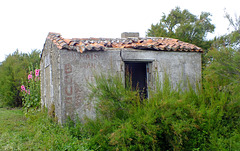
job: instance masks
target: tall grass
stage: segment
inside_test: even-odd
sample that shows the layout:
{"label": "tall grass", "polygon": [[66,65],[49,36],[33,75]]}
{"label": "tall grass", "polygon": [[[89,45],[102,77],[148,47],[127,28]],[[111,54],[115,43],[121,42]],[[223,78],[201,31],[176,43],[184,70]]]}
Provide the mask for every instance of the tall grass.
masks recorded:
{"label": "tall grass", "polygon": [[130,85],[122,82],[122,78],[118,75],[110,75],[106,76],[102,75],[96,77],[96,85],[91,85],[92,92],[91,97],[95,102],[98,116],[95,120],[89,120],[83,125],[76,127],[72,127],[72,132],[79,131],[73,134],[86,142],[84,147],[95,150],[238,150],[240,147],[240,108],[239,101],[235,101],[236,96],[233,96],[227,92],[213,89],[209,83],[203,83],[204,89],[200,88],[194,90],[189,86],[188,91],[181,91],[181,89],[173,90],[170,81],[166,75],[163,84],[156,82],[156,88],[150,92],[150,99],[140,99],[138,91],[133,91]]}

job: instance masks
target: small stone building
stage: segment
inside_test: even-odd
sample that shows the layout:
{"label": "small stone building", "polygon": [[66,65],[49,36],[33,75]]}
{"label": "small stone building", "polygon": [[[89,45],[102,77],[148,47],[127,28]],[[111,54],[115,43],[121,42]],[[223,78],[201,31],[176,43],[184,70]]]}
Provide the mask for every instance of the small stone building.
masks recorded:
{"label": "small stone building", "polygon": [[91,118],[95,118],[95,111],[94,106],[88,99],[89,90],[88,87],[88,82],[94,82],[93,74],[102,72],[106,73],[111,72],[121,74],[124,80],[127,70],[131,71],[133,86],[138,85],[140,89],[144,89],[147,97],[149,88],[154,85],[157,77],[161,82],[166,71],[169,75],[174,88],[180,82],[187,83],[188,79],[193,86],[197,81],[201,79],[201,55],[202,49],[192,44],[169,38],[139,38],[139,33],[122,33],[122,38],[117,39],[103,38],[78,38],[68,39],[61,37],[61,35],[57,33],[49,33],[43,48],[41,56],[40,68],[41,68],[41,104],[49,109],[54,109],[59,122],[64,123],[67,117],[75,118],[77,115],[81,119],[86,116]]}

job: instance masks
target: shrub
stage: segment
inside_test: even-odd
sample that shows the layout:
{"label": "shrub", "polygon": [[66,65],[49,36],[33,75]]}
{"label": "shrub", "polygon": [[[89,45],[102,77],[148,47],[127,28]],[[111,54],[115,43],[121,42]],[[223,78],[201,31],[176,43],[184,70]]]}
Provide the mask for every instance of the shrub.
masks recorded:
{"label": "shrub", "polygon": [[30,72],[29,69],[30,64],[37,65],[39,64],[40,56],[40,51],[38,50],[34,50],[30,53],[28,54],[24,53],[20,53],[17,49],[15,52],[7,56],[0,66],[0,106],[15,107],[21,107],[22,105],[22,96],[20,95],[21,91],[22,80],[24,79],[24,82],[27,81],[25,77],[26,77],[28,72]]}
{"label": "shrub", "polygon": [[171,87],[169,79],[166,76],[163,84],[157,83],[155,91],[151,92],[151,97],[145,100],[141,100],[137,92],[132,90],[131,87],[126,87],[119,75],[109,75],[107,76],[101,75],[96,77],[96,85],[91,86],[93,100],[96,102],[96,107],[99,116],[94,120],[89,119],[85,123],[78,127],[78,133],[73,134],[86,142],[85,148],[96,150],[219,150],[236,150],[240,147],[238,141],[240,129],[240,120],[239,102],[234,99],[228,92],[220,91],[212,88],[211,84],[207,83],[203,83],[204,89],[199,88],[197,92],[189,86],[188,91],[174,90]]}
{"label": "shrub", "polygon": [[40,106],[40,82],[39,75],[40,69],[35,69],[34,71],[32,66],[30,69],[30,72],[27,78],[29,80],[24,84],[26,85],[22,84],[21,89],[23,99],[22,100],[23,104],[23,108],[24,108],[26,112],[29,112],[29,109],[35,110],[39,108]]}
{"label": "shrub", "polygon": [[132,87],[128,84],[124,84],[120,75],[113,75],[109,74],[109,75],[100,74],[99,76],[95,75],[95,79],[97,83],[96,85],[92,84],[90,84],[90,88],[92,92],[90,96],[90,99],[94,100],[96,103],[96,107],[97,113],[100,116],[109,120],[114,119],[124,119],[128,118],[129,112],[131,112],[134,106],[138,106],[141,101],[140,97],[139,96],[138,91],[132,91]]}

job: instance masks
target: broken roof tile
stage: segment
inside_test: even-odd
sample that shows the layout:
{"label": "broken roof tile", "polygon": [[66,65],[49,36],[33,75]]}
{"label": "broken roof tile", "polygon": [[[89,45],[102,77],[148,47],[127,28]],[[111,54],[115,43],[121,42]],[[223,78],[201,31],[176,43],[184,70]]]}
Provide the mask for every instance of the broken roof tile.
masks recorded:
{"label": "broken roof tile", "polygon": [[71,41],[71,39],[64,39],[65,42],[69,45],[69,44]]}
{"label": "broken roof tile", "polygon": [[61,37],[61,34],[57,33],[50,32],[47,37],[47,39],[49,39],[60,49],[74,50],[79,52],[82,53],[87,50],[88,51],[103,51],[107,49],[105,48],[128,48],[146,50],[170,51],[176,51],[197,52],[204,52],[201,48],[196,46],[196,45],[184,42],[181,41],[177,39],[167,38],[158,37],[146,38],[129,38],[125,39],[97,38],[78,38],[66,39]]}

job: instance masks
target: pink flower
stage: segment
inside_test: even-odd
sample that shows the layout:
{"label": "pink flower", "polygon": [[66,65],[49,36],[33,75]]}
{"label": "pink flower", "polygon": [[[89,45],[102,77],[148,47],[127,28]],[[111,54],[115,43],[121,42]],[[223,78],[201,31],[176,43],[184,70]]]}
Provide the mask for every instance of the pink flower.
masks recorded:
{"label": "pink flower", "polygon": [[29,74],[28,76],[28,80],[32,79],[32,74]]}
{"label": "pink flower", "polygon": [[22,91],[25,91],[26,90],[24,85],[22,85],[21,88]]}
{"label": "pink flower", "polygon": [[40,69],[35,69],[35,75],[36,77],[39,76]]}
{"label": "pink flower", "polygon": [[30,91],[29,89],[27,93],[30,95]]}

